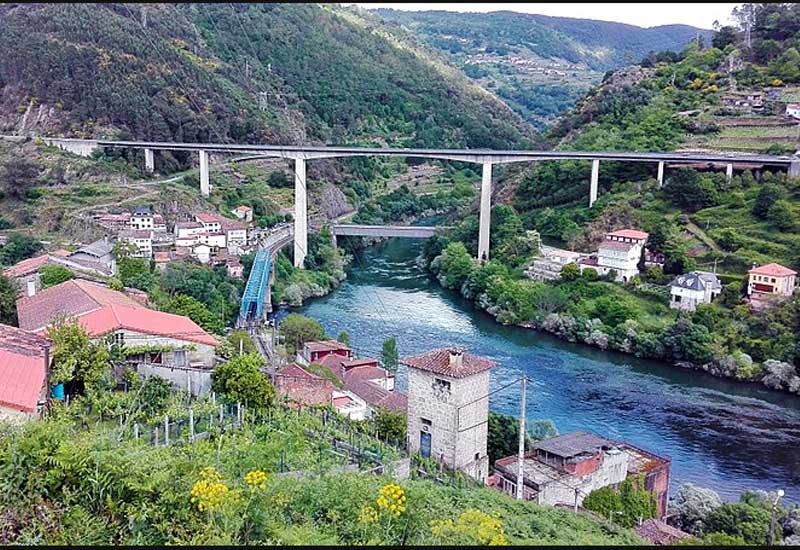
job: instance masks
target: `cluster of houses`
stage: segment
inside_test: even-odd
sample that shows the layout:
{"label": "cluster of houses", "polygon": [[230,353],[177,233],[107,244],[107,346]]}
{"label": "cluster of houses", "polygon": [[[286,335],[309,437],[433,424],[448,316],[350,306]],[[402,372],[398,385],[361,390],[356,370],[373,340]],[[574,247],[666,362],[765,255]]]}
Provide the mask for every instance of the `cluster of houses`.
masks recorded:
{"label": "cluster of houses", "polygon": [[254,216],[251,207],[241,205],[231,212],[238,219],[230,219],[215,213],[201,212],[193,214],[192,220],[175,222],[172,232],[169,231],[162,215],[154,212],[148,207],[140,207],[128,212],[98,215],[95,221],[102,227],[115,234],[118,241],[131,244],[131,256],[153,260],[157,268],[163,270],[168,262],[191,257],[203,264],[225,265],[229,275],[233,277],[243,277],[243,271],[239,256],[250,251],[254,247],[255,233],[248,228]]}
{"label": "cluster of houses", "polygon": [[[576,263],[582,272],[588,268],[594,269],[601,277],[612,271],[616,274],[616,281],[627,283],[639,274],[643,258],[645,267],[664,266],[663,254],[655,254],[645,247],[649,234],[636,229],[625,228],[606,234],[596,253],[587,254],[550,247],[542,247],[542,257],[535,259],[525,272],[528,277],[537,280],[558,280],[564,265]],[[747,295],[754,309],[762,308],[792,295],[796,288],[796,271],[776,263],[761,266],[754,266],[748,273]],[[714,272],[693,271],[675,277],[669,284],[671,308],[693,312],[700,304],[709,303],[722,293],[722,283]]]}
{"label": "cluster of houses", "polygon": [[[379,407],[394,412],[407,412],[408,395],[395,389],[395,375],[382,367],[376,358],[356,358],[349,346],[334,340],[307,342],[297,353],[295,362],[277,371],[274,376],[274,383],[277,394],[297,408],[319,405],[331,405],[340,413],[354,420],[368,419]],[[319,374],[319,369],[324,369],[331,374],[327,377]]]}
{"label": "cluster of houses", "polygon": [[126,356],[125,366],[134,368],[144,376],[157,375],[183,386],[193,378],[196,385],[195,393],[210,387],[210,373],[218,360],[215,351],[220,343],[188,317],[149,309],[145,293],[132,291],[120,292],[94,281],[76,278],[29,295],[24,294],[17,299],[16,305],[19,328],[0,324],[0,419],[28,419],[38,417],[47,403],[52,361],[52,343],[48,336],[48,329],[59,318],[74,319],[94,342],[114,343],[136,354]]}
{"label": "cluster of houses", "polygon": [[727,108],[744,113],[760,114],[763,113],[783,114],[785,117],[796,120],[800,120],[800,103],[781,101],[782,92],[780,88],[765,88],[764,90],[744,91],[732,91],[722,96],[722,105]]}

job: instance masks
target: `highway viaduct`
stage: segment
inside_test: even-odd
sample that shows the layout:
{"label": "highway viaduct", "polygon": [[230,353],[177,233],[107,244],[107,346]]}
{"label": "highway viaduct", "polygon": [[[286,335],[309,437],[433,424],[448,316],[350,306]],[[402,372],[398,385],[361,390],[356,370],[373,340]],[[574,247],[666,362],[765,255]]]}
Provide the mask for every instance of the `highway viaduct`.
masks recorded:
{"label": "highway viaduct", "polygon": [[374,156],[389,157],[408,157],[458,161],[482,165],[478,258],[488,260],[492,183],[492,166],[496,164],[552,160],[584,160],[591,163],[591,175],[589,183],[589,207],[597,200],[600,161],[609,161],[658,163],[657,177],[659,185],[663,185],[665,166],[704,163],[726,166],[726,176],[731,179],[735,164],[759,165],[764,167],[786,169],[791,177],[800,177],[800,155],[786,156],[702,153],[634,152],[602,152],[459,149],[379,148],[367,147],[322,146],[192,143],[68,139],[42,137],[43,142],[80,155],[89,156],[96,150],[102,148],[144,149],[146,171],[154,171],[154,151],[185,151],[198,152],[199,158],[201,195],[210,195],[208,153],[222,153],[253,156],[245,158],[283,158],[294,162],[295,196],[294,233],[294,261],[296,266],[302,267],[306,253],[308,228],[307,211],[306,161],[318,159]]}

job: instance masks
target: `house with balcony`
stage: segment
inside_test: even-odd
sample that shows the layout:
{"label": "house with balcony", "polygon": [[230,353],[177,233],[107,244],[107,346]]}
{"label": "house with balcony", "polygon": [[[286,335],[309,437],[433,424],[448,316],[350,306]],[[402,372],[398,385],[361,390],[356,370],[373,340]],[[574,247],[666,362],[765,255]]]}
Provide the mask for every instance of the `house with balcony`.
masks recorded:
{"label": "house with balcony", "polygon": [[607,275],[612,269],[616,274],[616,282],[629,282],[639,274],[639,266],[648,237],[648,233],[634,229],[623,229],[607,233],[599,247],[596,256],[578,260],[581,271],[589,267],[593,268],[602,276]]}
{"label": "house with balcony", "polygon": [[791,269],[776,263],[769,264],[752,268],[748,273],[748,293],[751,297],[766,296],[780,296],[787,297],[792,295],[796,287],[796,278],[797,272]]}

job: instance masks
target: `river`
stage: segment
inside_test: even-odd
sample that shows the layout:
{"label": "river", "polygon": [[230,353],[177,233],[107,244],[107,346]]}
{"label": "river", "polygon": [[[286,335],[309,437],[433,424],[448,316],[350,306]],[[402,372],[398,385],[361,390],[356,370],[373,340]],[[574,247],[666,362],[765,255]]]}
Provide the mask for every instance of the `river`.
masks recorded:
{"label": "river", "polygon": [[[354,349],[362,356],[379,354],[383,340],[396,335],[401,357],[455,344],[498,363],[492,371],[491,389],[496,389],[526,374],[529,378],[527,419],[551,419],[561,433],[576,430],[590,431],[612,439],[622,439],[672,459],[672,491],[683,482],[692,482],[715,489],[724,499],[735,500],[744,489],[785,490],[787,500],[800,503],[800,398],[753,385],[731,382],[664,364],[560,341],[548,335],[523,328],[502,326],[455,292],[445,290],[414,264],[421,242],[394,238],[360,253],[351,264],[347,279],[336,291],[303,307],[300,312],[318,320],[333,338],[345,329],[350,335]],[[490,397],[491,410],[518,415],[520,387],[514,386]],[[406,374],[402,367],[398,374],[398,387],[405,388]]]}

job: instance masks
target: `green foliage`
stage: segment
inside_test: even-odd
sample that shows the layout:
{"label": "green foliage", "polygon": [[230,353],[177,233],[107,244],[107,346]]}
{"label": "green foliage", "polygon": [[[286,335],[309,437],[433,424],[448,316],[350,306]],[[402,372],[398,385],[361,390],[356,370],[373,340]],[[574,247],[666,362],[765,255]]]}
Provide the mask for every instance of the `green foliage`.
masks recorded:
{"label": "green foliage", "polygon": [[767,219],[771,209],[775,203],[784,198],[784,192],[782,188],[776,184],[767,183],[761,186],[752,209],[752,214],[758,218],[763,219]]}
{"label": "green foliage", "polygon": [[279,328],[281,333],[284,337],[288,351],[292,355],[301,349],[306,342],[323,339],[325,335],[324,328],[315,320],[295,313],[291,313],[284,318],[280,323]]}
{"label": "green foliage", "polygon": [[41,279],[42,288],[46,288],[57,285],[73,278],[74,274],[66,267],[59,265],[46,265],[39,269],[39,272]]}
{"label": "green foliage", "polygon": [[21,233],[13,233],[8,235],[6,243],[0,250],[0,263],[6,266],[10,266],[33,256],[42,249],[41,243],[32,236]]}
{"label": "green foliage", "polygon": [[375,413],[370,420],[375,427],[376,433],[379,439],[397,444],[402,444],[406,442],[407,420],[406,415],[401,412],[396,412],[380,407],[375,410]]}
{"label": "green foliage", "polygon": [[223,265],[213,269],[207,266],[201,266],[186,262],[169,262],[161,278],[159,286],[161,293],[150,292],[151,299],[163,309],[170,310],[170,297],[178,295],[188,296],[202,303],[217,321],[213,322],[210,327],[219,322],[222,326],[233,321],[238,314],[240,297],[243,291],[244,281],[229,278]]}
{"label": "green foliage", "polygon": [[693,211],[717,205],[719,201],[718,190],[718,184],[710,174],[702,174],[696,171],[679,169],[672,172],[665,182],[664,192],[674,204],[688,211]]}
{"label": "green foliage", "polygon": [[76,383],[88,390],[95,389],[101,381],[104,376],[110,374],[110,367],[108,350],[101,344],[91,342],[84,329],[74,321],[69,322],[57,319],[48,330],[48,335],[53,343],[52,353],[53,365],[50,380],[51,384],[66,383]]}
{"label": "green foliage", "polygon": [[[741,537],[746,544],[759,545],[766,544],[770,526],[771,514],[768,503],[759,504],[746,502],[746,493],[738,503],[725,503],[711,512],[705,520],[705,532],[710,533],[723,533],[733,537]],[[780,527],[776,525],[776,540],[780,540]]]}
{"label": "green foliage", "polygon": [[264,364],[264,360],[259,354],[251,353],[244,355],[236,356],[227,362],[217,367],[212,374],[212,389],[232,402],[241,402],[256,411],[263,410],[273,402],[275,397],[275,391],[266,375],[260,369]]}
{"label": "green foliage", "polygon": [[141,258],[136,258],[123,256],[118,261],[118,276],[124,287],[128,287],[137,288],[142,290],[149,291],[158,284],[158,276],[151,271],[149,259]]}
{"label": "green foliage", "polygon": [[36,183],[38,177],[42,169],[40,165],[35,161],[23,156],[10,159],[0,165],[0,183],[4,195],[19,200],[27,200],[28,194]]}
{"label": "green foliage", "polygon": [[222,333],[224,327],[224,323],[220,318],[209,311],[205,304],[190,296],[179,294],[170,299],[168,310],[171,313],[188,317],[205,330],[212,333]]}
{"label": "green foliage", "polygon": [[595,300],[592,315],[598,318],[605,324],[611,327],[616,327],[627,320],[640,318],[641,312],[635,304],[615,298],[607,296]]}
{"label": "green foliage", "polygon": [[654,518],[657,510],[655,496],[645,489],[643,476],[635,484],[633,479],[629,476],[620,484],[619,493],[610,487],[605,487],[593,491],[583,500],[583,506],[587,509],[595,512],[623,526],[632,527],[638,524],[640,519]]}
{"label": "green foliage", "polygon": [[444,279],[442,283],[445,288],[458,289],[464,284],[473,268],[473,260],[463,243],[459,242],[451,242],[444,250],[441,257],[441,271],[444,275]]}
{"label": "green foliage", "polygon": [[393,372],[397,370],[399,359],[399,355],[397,347],[397,341],[395,337],[391,337],[383,341],[381,353],[382,363],[386,369]]}
{"label": "green foliage", "polygon": [[16,302],[17,294],[16,287],[13,281],[0,273],[0,323],[16,326],[18,322],[17,317]]}
{"label": "green foliage", "polygon": [[570,262],[562,267],[560,273],[561,280],[566,281],[575,281],[581,276],[581,272],[578,264],[574,262]]}
{"label": "green foliage", "polygon": [[342,330],[337,337],[337,341],[347,346],[351,346],[351,342],[350,337],[348,332],[344,330]]}
{"label": "green foliage", "polygon": [[787,200],[779,199],[773,203],[768,212],[767,219],[769,221],[778,228],[784,231],[790,231],[795,228],[797,224],[795,220],[796,217],[791,203]]}

